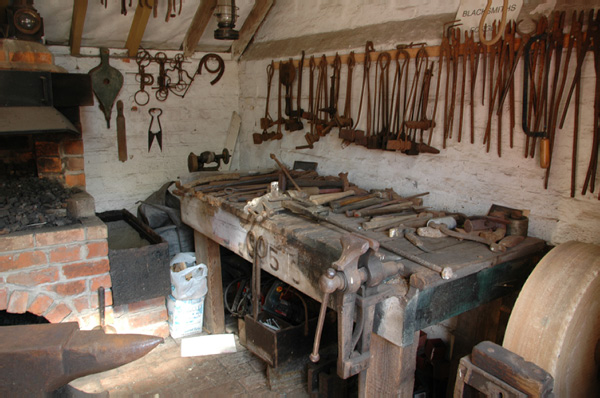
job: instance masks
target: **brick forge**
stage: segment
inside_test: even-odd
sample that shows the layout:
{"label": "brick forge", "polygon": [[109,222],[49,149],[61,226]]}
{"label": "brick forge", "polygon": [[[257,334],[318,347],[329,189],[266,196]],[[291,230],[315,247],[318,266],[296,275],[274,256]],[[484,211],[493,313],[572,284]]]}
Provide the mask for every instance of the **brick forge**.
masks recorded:
{"label": "brick forge", "polygon": [[39,177],[46,178],[58,179],[65,185],[69,187],[78,187],[84,189],[86,185],[84,167],[84,157],[83,142],[81,138],[70,138],[63,139],[59,142],[45,141],[36,141],[34,150],[38,174]]}
{"label": "brick forge", "polygon": [[163,337],[168,336],[167,315],[164,298],[158,298],[112,308],[110,266],[108,257],[107,226],[98,218],[94,216],[80,219],[80,223],[65,227],[48,228],[34,231],[21,231],[0,237],[0,310],[5,310],[10,313],[21,314],[27,312],[44,317],[51,323],[74,321],[78,322],[81,329],[91,329],[99,324],[98,300],[97,289],[102,285],[106,290],[106,324],[114,326],[118,333],[137,333],[157,335]]}

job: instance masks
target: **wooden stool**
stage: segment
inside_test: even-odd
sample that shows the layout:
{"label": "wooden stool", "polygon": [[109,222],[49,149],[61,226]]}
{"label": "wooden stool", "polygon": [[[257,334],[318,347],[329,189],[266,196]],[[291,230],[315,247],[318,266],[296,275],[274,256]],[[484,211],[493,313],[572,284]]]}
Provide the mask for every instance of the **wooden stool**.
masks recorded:
{"label": "wooden stool", "polygon": [[484,341],[475,346],[471,355],[461,358],[457,374],[454,392],[454,398],[461,398],[469,395],[467,385],[489,397],[516,398],[534,397],[547,398],[554,397],[553,390],[554,379],[545,370],[502,347],[489,341]]}

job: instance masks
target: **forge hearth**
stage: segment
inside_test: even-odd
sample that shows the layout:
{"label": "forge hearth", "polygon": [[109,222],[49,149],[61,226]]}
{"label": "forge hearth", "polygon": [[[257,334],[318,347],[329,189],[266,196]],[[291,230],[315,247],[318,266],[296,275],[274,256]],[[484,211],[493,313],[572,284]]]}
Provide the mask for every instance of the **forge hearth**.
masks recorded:
{"label": "forge hearth", "polygon": [[[9,226],[4,228],[17,232],[0,234],[0,317],[3,311],[9,314],[33,314],[44,318],[52,323],[77,321],[82,329],[90,329],[99,324],[97,291],[100,286],[105,287],[106,323],[114,326],[118,332],[130,332],[152,334],[164,337],[168,334],[167,315],[163,297],[133,302],[117,306],[113,306],[111,269],[107,239],[108,233],[106,224],[96,216],[92,197],[87,192],[76,189],[63,189],[70,195],[65,199],[63,191],[54,186],[60,182],[32,177],[25,179],[1,181],[0,187],[9,187],[9,192],[0,191],[0,216],[11,206],[11,215],[0,217],[8,221]],[[33,199],[34,204],[22,204],[22,198]],[[37,223],[35,219],[43,216],[46,221]],[[50,216],[65,216],[52,221]],[[32,214],[23,211],[36,208]],[[18,221],[18,227],[12,225],[14,220]],[[36,195],[31,192],[38,190]]]}
{"label": "forge hearth", "polygon": [[68,203],[75,195],[82,192],[80,188],[65,188],[59,181],[48,179],[42,179],[34,177],[0,180],[0,235],[23,230],[37,229],[45,227],[72,225],[77,221],[76,217],[67,211]]}

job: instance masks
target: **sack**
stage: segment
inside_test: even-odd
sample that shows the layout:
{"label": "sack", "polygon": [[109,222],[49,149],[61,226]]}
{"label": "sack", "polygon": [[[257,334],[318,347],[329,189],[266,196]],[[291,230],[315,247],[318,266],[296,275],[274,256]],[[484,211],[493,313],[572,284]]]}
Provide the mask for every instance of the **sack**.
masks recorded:
{"label": "sack", "polygon": [[203,322],[204,296],[198,299],[190,300],[176,300],[173,296],[169,295],[166,300],[166,305],[168,313],[169,334],[174,338],[178,338],[202,332]]}
{"label": "sack", "polygon": [[[187,253],[179,253],[171,260],[170,265],[171,293],[174,299],[181,300],[193,300],[201,298],[205,296],[207,292],[207,266],[203,264],[197,264],[194,253],[189,252]],[[185,268],[179,271],[174,270],[179,268],[174,266],[184,262]]]}

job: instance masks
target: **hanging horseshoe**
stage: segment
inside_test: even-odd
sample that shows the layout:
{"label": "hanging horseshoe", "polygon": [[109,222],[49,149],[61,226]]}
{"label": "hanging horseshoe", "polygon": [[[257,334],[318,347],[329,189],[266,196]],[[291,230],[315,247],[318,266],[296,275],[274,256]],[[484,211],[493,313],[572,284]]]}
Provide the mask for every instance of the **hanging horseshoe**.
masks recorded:
{"label": "hanging horseshoe", "polygon": [[[203,65],[207,71],[212,74],[218,74],[210,83],[212,85],[216,84],[221,78],[224,72],[225,68],[224,61],[219,55],[212,53],[204,55],[201,60],[197,69],[197,74],[201,74]],[[218,65],[215,69],[211,69],[207,62],[211,60],[217,61]]]}

